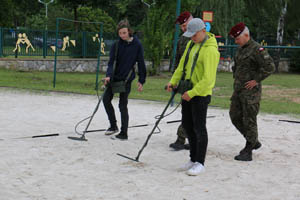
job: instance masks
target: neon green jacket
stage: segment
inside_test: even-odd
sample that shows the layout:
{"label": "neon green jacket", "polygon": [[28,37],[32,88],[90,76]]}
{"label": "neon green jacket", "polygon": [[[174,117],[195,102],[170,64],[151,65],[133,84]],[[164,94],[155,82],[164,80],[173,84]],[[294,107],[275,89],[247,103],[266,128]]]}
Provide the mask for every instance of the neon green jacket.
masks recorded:
{"label": "neon green jacket", "polygon": [[[215,84],[216,78],[216,73],[220,57],[220,54],[218,50],[217,42],[215,38],[214,34],[208,32],[206,33],[209,37],[204,44],[201,49],[195,67],[191,80],[193,84],[193,88],[191,90],[187,91],[189,96],[192,98],[195,96],[203,96],[212,95],[212,90]],[[182,76],[183,71],[183,67],[186,55],[190,45],[194,41],[190,41],[187,45],[184,53],[177,68],[172,77],[170,83],[177,86]],[[185,68],[186,72],[185,80],[190,79],[191,70],[194,58],[194,57],[199,49],[201,44],[195,44],[192,48],[190,52],[188,61]]]}

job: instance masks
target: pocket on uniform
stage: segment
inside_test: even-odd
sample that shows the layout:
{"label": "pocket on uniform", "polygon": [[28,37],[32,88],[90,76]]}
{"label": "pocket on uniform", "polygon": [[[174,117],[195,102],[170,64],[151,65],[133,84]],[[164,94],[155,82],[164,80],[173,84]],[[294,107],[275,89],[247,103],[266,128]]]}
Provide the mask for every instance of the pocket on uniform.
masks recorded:
{"label": "pocket on uniform", "polygon": [[261,98],[262,97],[258,94],[254,94],[250,96],[248,96],[246,97],[248,105],[249,104],[254,104],[259,103],[259,102]]}

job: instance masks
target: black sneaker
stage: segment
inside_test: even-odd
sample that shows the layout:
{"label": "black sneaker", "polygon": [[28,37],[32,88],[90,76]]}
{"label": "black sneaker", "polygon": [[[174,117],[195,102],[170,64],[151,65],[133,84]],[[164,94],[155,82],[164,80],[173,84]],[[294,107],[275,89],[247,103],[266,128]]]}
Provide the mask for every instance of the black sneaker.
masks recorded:
{"label": "black sneaker", "polygon": [[112,126],[106,130],[105,135],[111,135],[118,132],[119,131],[117,126],[112,127],[114,126]]}
{"label": "black sneaker", "polygon": [[181,143],[176,141],[176,142],[170,144],[169,147],[172,148],[177,151],[185,149],[185,145]]}
{"label": "black sneaker", "polygon": [[119,134],[114,137],[121,140],[127,140],[128,138],[128,137],[127,133],[121,132]]}

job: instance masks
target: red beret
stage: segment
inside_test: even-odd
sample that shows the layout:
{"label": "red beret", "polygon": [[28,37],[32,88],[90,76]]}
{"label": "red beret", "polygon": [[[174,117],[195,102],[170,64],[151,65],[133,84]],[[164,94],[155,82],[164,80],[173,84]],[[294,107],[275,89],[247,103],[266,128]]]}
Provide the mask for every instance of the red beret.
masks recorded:
{"label": "red beret", "polygon": [[175,22],[176,25],[177,23],[181,25],[182,24],[184,23],[190,18],[191,14],[190,12],[186,11],[182,13],[181,12],[180,16],[178,16]]}
{"label": "red beret", "polygon": [[239,23],[232,27],[229,33],[230,36],[234,38],[238,37],[244,30],[245,28],[245,24],[242,22]]}

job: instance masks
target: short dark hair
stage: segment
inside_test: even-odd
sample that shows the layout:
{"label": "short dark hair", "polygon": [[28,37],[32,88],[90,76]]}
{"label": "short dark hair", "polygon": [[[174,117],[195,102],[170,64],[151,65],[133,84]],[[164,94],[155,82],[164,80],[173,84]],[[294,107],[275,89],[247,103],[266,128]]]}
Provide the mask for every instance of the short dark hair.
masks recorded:
{"label": "short dark hair", "polygon": [[125,20],[122,20],[118,23],[117,28],[117,34],[118,34],[120,29],[125,28],[127,28],[129,33],[130,38],[132,35],[133,37],[133,31],[130,26],[129,21],[127,19],[123,19]]}

